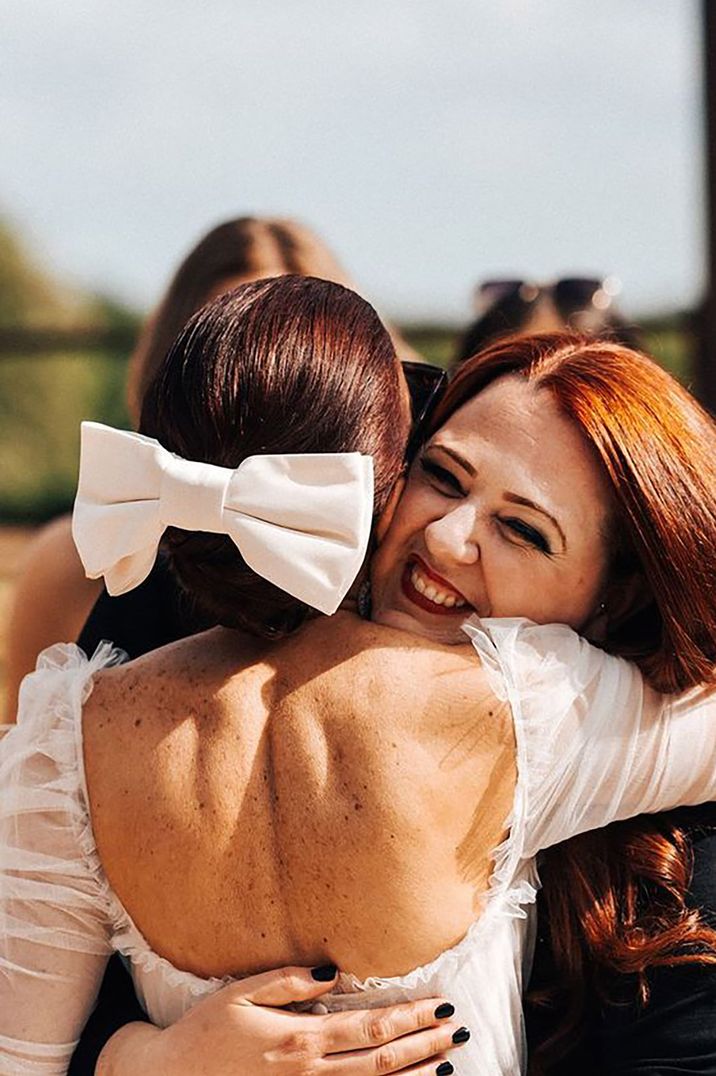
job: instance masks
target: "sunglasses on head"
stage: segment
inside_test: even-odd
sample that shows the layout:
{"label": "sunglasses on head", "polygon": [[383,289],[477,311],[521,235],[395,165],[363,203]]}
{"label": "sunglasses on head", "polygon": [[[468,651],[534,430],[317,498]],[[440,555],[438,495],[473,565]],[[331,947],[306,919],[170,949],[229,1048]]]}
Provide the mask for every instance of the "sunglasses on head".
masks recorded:
{"label": "sunglasses on head", "polygon": [[602,311],[608,309],[616,295],[621,291],[621,284],[615,276],[602,277],[566,277],[549,284],[541,284],[521,279],[493,279],[481,283],[476,290],[476,305],[480,314],[484,314],[496,306],[509,301],[518,301],[528,306],[534,303],[543,295],[549,295],[560,315],[565,319],[577,311],[592,308]]}
{"label": "sunglasses on head", "polygon": [[412,429],[406,453],[406,460],[410,462],[422,441],[432,413],[440,398],[447,383],[447,372],[440,367],[431,364],[412,361],[403,361],[402,366],[409,390],[411,399]]}

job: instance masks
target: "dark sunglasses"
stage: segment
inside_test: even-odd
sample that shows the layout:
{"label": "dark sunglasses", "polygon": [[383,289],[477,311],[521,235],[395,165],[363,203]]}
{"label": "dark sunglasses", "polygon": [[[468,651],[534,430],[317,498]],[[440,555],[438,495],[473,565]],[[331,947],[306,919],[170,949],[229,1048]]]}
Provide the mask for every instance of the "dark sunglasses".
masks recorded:
{"label": "dark sunglasses", "polygon": [[509,301],[519,301],[528,307],[544,294],[550,296],[561,316],[566,319],[577,311],[593,308],[602,311],[607,310],[621,289],[620,282],[613,276],[603,277],[569,277],[560,279],[550,284],[540,284],[520,279],[500,279],[488,280],[480,284],[476,290],[476,305],[480,314],[484,314],[496,306]]}
{"label": "dark sunglasses", "polygon": [[410,462],[421,443],[433,412],[442,395],[447,382],[447,372],[440,367],[430,364],[412,361],[403,361],[402,365],[411,397],[412,429],[406,453],[406,460]]}

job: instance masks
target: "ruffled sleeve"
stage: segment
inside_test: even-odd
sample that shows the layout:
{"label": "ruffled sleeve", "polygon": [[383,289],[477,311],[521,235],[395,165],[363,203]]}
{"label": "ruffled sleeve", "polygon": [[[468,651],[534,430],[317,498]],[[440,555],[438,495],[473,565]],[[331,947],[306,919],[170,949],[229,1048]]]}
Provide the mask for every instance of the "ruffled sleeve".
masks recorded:
{"label": "ruffled sleeve", "polygon": [[90,661],[75,645],[54,646],[40,656],[36,671],[24,679],[20,693],[17,725],[0,739],[0,1073],[15,1076],[52,1076],[66,1073],[74,1047],[93,1005],[110,949],[111,926],[108,897],[96,859],[88,815],[81,746],[81,710],[91,690],[93,674],[122,657],[104,643]]}
{"label": "ruffled sleeve", "polygon": [[513,714],[517,747],[518,779],[512,823],[513,848],[525,857],[584,831],[600,828],[612,821],[716,799],[716,695],[703,687],[678,697],[662,696],[648,688],[635,665],[602,652],[564,625],[537,625],[525,620],[473,620],[464,625],[490,676],[495,694],[509,702]]}

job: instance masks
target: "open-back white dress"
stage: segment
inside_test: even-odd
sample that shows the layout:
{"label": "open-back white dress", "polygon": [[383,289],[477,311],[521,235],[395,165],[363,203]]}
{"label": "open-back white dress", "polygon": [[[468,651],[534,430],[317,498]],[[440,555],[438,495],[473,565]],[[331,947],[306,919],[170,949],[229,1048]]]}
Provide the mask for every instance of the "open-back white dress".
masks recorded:
{"label": "open-back white dress", "polygon": [[[471,1040],[454,1058],[458,1072],[478,1076],[516,1076],[525,1066],[521,992],[531,961],[533,912],[538,880],[534,858],[540,849],[619,819],[716,798],[716,696],[701,688],[674,699],[660,696],[646,687],[635,666],[602,653],[564,626],[537,626],[523,620],[473,620],[464,627],[488,673],[494,692],[510,704],[516,733],[518,777],[505,840],[494,854],[494,869],[481,914],[460,943],[405,976],[358,981],[346,973],[322,1003],[326,1010],[377,1006],[421,996],[446,996],[456,1005],[456,1017],[471,1029]],[[94,842],[83,768],[81,711],[97,671],[118,658],[105,643],[89,661],[76,646],[56,646],[45,652],[22,685],[18,724],[0,743],[0,1073],[4,1076],[49,1076],[66,1072],[73,1047],[94,1004],[106,960],[115,949],[127,958],[139,996],[153,1022],[165,1027],[228,980],[202,979],[175,967],[151,950],[108,884]]]}

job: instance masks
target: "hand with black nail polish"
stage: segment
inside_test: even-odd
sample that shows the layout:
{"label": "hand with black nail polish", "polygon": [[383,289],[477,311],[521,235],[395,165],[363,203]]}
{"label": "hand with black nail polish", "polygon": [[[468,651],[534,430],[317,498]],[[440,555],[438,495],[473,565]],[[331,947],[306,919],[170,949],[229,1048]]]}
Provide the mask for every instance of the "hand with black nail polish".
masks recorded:
{"label": "hand with black nail polish", "polygon": [[[226,1072],[250,1073],[254,1076],[300,1076],[323,1072],[326,1061],[335,1062],[339,1054],[341,1076],[358,1076],[379,1071],[388,1046],[395,1064],[391,1073],[418,1076],[450,1076],[455,1069],[444,1055],[468,1039],[470,1034],[450,1020],[456,1011],[452,1003],[440,998],[424,999],[372,1010],[350,1010],[324,1014],[291,1011],[285,1007],[297,1002],[317,1002],[335,986],[338,970],[332,963],[311,968],[287,968],[233,982],[199,1003],[175,1023],[163,1031],[149,1024],[130,1024],[120,1029],[104,1047],[95,1070],[95,1076],[197,1076],[225,1076]],[[315,1067],[306,1067],[305,1042],[311,1040]]]}

